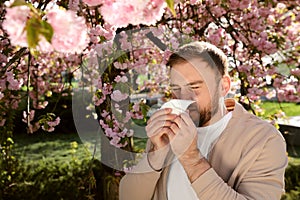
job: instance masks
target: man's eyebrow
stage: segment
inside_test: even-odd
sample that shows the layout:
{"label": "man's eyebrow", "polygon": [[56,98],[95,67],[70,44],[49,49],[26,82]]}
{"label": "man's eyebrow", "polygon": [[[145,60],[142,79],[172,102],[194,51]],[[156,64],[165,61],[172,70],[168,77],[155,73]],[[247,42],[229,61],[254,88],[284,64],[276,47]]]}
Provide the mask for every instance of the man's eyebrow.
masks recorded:
{"label": "man's eyebrow", "polygon": [[[203,84],[204,81],[200,80],[196,80],[198,81],[194,81],[186,84],[185,86],[191,86],[199,84]],[[173,87],[179,87],[179,85],[177,84],[172,83],[168,86]]]}
{"label": "man's eyebrow", "polygon": [[173,87],[177,87],[175,86],[179,87],[180,86],[176,84],[172,84],[172,83],[168,86]]}
{"label": "man's eyebrow", "polygon": [[194,81],[187,84],[185,85],[189,86],[199,84],[201,84],[205,81],[199,80],[198,81]]}

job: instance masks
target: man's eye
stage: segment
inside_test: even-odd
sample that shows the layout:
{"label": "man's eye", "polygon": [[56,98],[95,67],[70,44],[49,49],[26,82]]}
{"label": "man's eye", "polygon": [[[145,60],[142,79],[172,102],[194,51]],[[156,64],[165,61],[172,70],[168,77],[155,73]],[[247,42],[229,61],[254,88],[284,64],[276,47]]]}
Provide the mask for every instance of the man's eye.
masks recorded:
{"label": "man's eye", "polygon": [[191,86],[190,89],[195,90],[199,89],[201,87],[199,86]]}
{"label": "man's eye", "polygon": [[180,87],[172,87],[171,90],[176,91],[180,90]]}

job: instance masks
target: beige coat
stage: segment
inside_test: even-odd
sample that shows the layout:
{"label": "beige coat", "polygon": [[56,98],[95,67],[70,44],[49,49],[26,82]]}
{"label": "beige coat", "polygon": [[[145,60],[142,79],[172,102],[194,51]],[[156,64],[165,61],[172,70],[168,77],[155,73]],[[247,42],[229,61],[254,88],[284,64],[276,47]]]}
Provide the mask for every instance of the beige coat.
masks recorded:
{"label": "beige coat", "polygon": [[[233,200],[237,199],[268,200],[272,200],[279,199],[284,191],[284,172],[288,162],[286,151],[286,144],[281,134],[270,124],[247,112],[242,106],[231,99],[226,99],[226,105],[229,110],[233,110],[229,107],[234,108],[232,117],[227,126],[215,144],[209,156],[208,160],[212,167],[191,184],[200,200]],[[149,200],[147,199],[162,200],[167,199],[166,184],[169,167],[165,167],[162,172],[132,173],[127,174],[121,179],[119,194],[121,200]],[[138,164],[149,168],[146,158]]]}

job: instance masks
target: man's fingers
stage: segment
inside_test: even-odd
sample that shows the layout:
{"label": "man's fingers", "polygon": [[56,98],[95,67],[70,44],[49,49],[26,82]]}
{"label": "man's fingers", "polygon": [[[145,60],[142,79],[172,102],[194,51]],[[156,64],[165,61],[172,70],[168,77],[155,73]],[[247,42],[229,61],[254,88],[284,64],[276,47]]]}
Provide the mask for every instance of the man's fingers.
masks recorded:
{"label": "man's fingers", "polygon": [[167,109],[163,109],[159,111],[158,111],[153,115],[151,117],[147,124],[147,126],[145,127],[148,137],[151,137],[163,129],[163,128],[170,127],[170,124],[171,126],[173,120],[178,116],[174,114],[165,114],[169,112],[168,111]]}
{"label": "man's fingers", "polygon": [[164,134],[169,134],[167,133],[171,130],[170,129],[166,127],[161,127],[163,128],[160,128],[154,131],[151,131],[147,132],[147,136],[150,138],[155,137],[160,137]]}
{"label": "man's fingers", "polygon": [[161,109],[157,111],[153,114],[152,115],[148,121],[147,123],[149,124],[150,123],[158,118],[164,117],[166,115],[171,113],[172,109],[168,108],[164,108],[166,109]]}
{"label": "man's fingers", "polygon": [[177,135],[179,133],[180,129],[177,123],[172,123],[170,127],[170,130],[175,134],[173,135]]}
{"label": "man's fingers", "polygon": [[[165,127],[169,127],[172,123],[171,121],[167,121],[163,120],[164,121],[157,121],[147,125],[145,128],[147,133],[148,134],[152,132],[156,132],[160,129],[164,128]],[[152,135],[151,133],[150,135]]]}

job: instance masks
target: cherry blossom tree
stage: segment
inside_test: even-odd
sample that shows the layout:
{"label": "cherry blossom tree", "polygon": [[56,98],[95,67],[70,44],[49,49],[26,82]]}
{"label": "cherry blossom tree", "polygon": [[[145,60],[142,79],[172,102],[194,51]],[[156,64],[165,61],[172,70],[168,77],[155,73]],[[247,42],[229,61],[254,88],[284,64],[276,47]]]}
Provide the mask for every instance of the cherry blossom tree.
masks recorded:
{"label": "cherry blossom tree", "polygon": [[6,1],[1,5],[0,54],[1,67],[0,74],[0,133],[6,135],[1,142],[1,151],[8,153],[8,141],[12,136],[14,120],[14,114],[25,102],[27,106],[23,113],[23,121],[27,124],[28,132],[32,133],[41,128],[47,131],[53,131],[55,126],[60,122],[60,118],[53,113],[48,113],[36,117],[37,111],[47,108],[49,98],[55,94],[62,96],[71,95],[74,89],[70,80],[66,80],[66,74],[75,78],[80,87],[92,91],[91,101],[94,103],[89,108],[96,106],[97,120],[110,144],[120,149],[133,150],[132,139],[135,133],[130,124],[134,122],[146,122],[148,108],[144,101],[131,102],[130,95],[146,90],[168,96],[168,69],[165,64],[171,52],[186,42],[196,40],[207,41],[219,47],[228,55],[230,63],[230,73],[235,83],[232,93],[248,109],[258,114],[260,109],[256,104],[262,97],[275,98],[280,102],[300,102],[300,87],[299,83],[300,73],[300,1],[274,0],[230,0],[226,1],[216,0],[192,0],[188,1],[172,0],[131,0],[127,1],[117,0],[61,0],[53,1],[18,0],[14,1]]}

